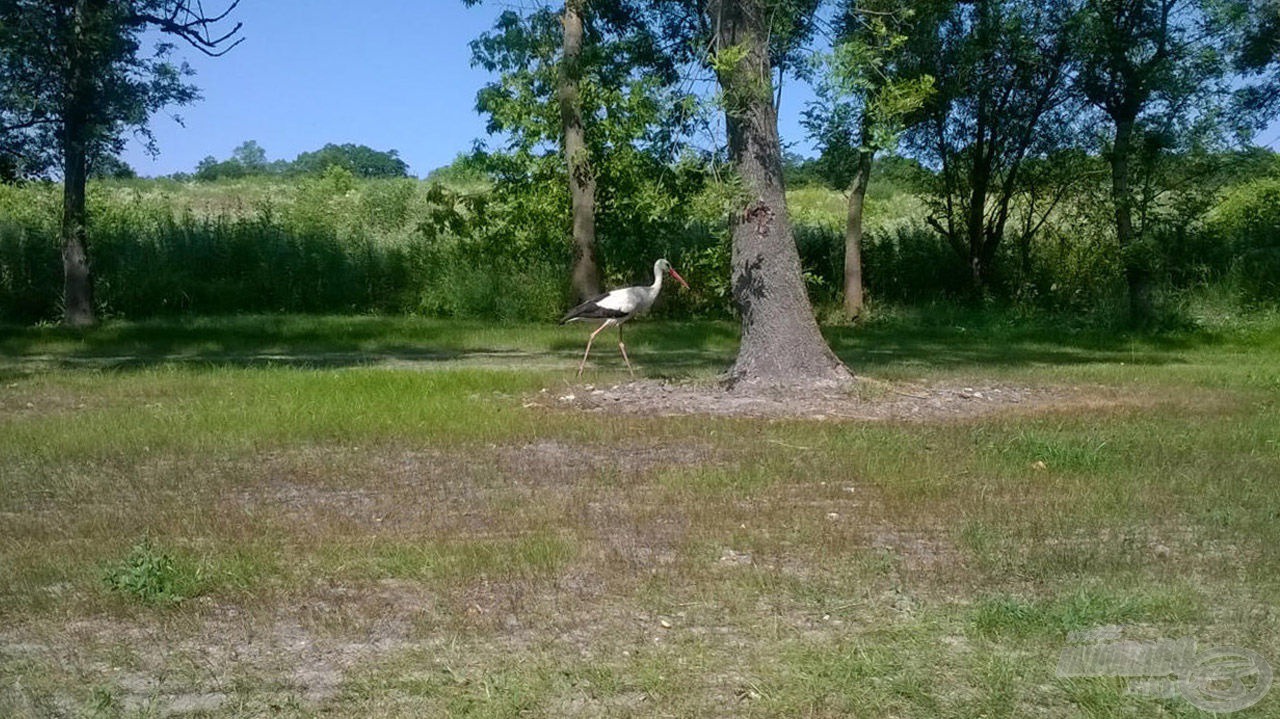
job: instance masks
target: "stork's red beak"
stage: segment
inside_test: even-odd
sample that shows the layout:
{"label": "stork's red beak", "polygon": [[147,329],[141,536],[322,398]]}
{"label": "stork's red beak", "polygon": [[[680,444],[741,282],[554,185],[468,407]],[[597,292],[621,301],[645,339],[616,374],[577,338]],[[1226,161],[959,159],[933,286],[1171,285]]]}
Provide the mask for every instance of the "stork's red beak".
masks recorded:
{"label": "stork's red beak", "polygon": [[687,289],[691,289],[688,284],[673,268],[669,268],[668,271],[671,276]]}

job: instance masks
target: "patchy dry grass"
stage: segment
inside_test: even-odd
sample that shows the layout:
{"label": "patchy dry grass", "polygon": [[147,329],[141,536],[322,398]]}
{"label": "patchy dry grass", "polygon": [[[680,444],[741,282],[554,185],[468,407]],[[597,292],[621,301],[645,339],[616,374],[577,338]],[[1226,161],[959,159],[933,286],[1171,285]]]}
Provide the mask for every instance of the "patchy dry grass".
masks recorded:
{"label": "patchy dry grass", "polygon": [[[922,420],[619,414],[550,408],[538,397],[583,392],[571,379],[578,333],[540,328],[480,329],[408,320],[238,320],[200,334],[156,325],[107,328],[85,337],[56,330],[12,331],[0,339],[0,648],[0,716],[286,716],[1192,717],[1204,715],[1183,700],[1127,695],[1122,680],[1056,678],[1057,657],[1071,631],[1119,624],[1132,639],[1194,637],[1204,645],[1239,645],[1280,663],[1280,489],[1280,331],[1270,327],[1156,338],[1079,335],[920,323],[832,333],[841,354],[874,378],[922,386],[1089,387],[1110,401]],[[732,350],[725,326],[693,323],[665,336],[652,324],[629,339],[650,378],[709,379]],[[183,601],[144,604],[103,581],[144,538],[184,573]],[[1238,716],[1280,716],[1276,693]],[[619,382],[624,376],[603,359],[592,382]]]}

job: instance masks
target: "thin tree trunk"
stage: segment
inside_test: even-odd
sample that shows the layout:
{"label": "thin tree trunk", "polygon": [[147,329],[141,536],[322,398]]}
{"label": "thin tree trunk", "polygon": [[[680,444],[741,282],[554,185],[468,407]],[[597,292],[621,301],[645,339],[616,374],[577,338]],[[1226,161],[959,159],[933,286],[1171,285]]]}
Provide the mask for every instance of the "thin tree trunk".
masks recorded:
{"label": "thin tree trunk", "polygon": [[[93,286],[87,250],[86,178],[87,172],[87,131],[84,109],[89,102],[83,55],[83,50],[75,42],[68,61],[70,95],[62,119],[62,136],[64,203],[61,229],[64,272],[64,323],[71,326],[89,326],[96,322],[93,299]],[[84,2],[76,2],[71,19],[77,37],[81,34],[80,26],[84,21]]]}
{"label": "thin tree trunk", "polygon": [[[990,150],[988,143],[995,143],[995,137],[988,137],[988,115],[990,104],[988,83],[981,83],[976,97],[975,140],[973,147],[973,160],[970,169],[969,196],[965,224],[966,240],[971,277],[971,288],[976,295],[981,295],[985,287],[987,269],[983,261],[984,233],[986,202],[991,176]],[[993,20],[991,13],[991,3],[986,0],[977,0],[975,7],[977,18],[977,40],[984,46],[989,45]],[[979,72],[985,71],[985,58],[979,67]]]}
{"label": "thin tree trunk", "polygon": [[1150,317],[1152,311],[1148,270],[1140,253],[1134,251],[1133,244],[1135,239],[1132,218],[1132,191],[1130,185],[1129,159],[1131,151],[1134,122],[1130,119],[1118,119],[1116,123],[1116,128],[1111,158],[1112,180],[1112,198],[1115,215],[1117,240],[1122,256],[1128,290],[1130,315],[1132,320],[1143,321]]}
{"label": "thin tree trunk", "polygon": [[709,0],[707,10],[719,49],[740,47],[746,56],[730,68],[720,68],[719,79],[726,98],[729,154],[747,193],[745,208],[732,216],[732,293],[742,319],[742,337],[737,359],[729,374],[730,387],[803,387],[839,385],[853,377],[829,348],[820,333],[803,282],[798,253],[789,220],[783,183],[781,150],[771,87],[771,70],[767,42],[769,16],[760,0]]}
{"label": "thin tree trunk", "polygon": [[596,182],[584,136],[579,85],[581,77],[581,54],[583,42],[583,14],[587,0],[566,0],[563,18],[563,58],[560,75],[559,94],[563,134],[563,149],[567,164],[572,213],[572,232],[574,247],[573,287],[580,300],[598,295],[600,288],[600,277],[596,258],[595,203]]}
{"label": "thin tree trunk", "polygon": [[863,220],[865,196],[869,182],[874,152],[866,147],[869,140],[867,128],[864,123],[855,176],[851,187],[846,232],[844,268],[844,312],[847,319],[852,321],[858,318],[863,311],[864,295],[861,254],[863,234]]}
{"label": "thin tree trunk", "polygon": [[[985,153],[985,146],[980,142],[971,172],[970,193],[965,228],[971,276],[972,290],[980,295],[985,288],[989,268],[986,261],[985,212],[991,172],[990,164]],[[978,123],[981,129],[981,118]]]}

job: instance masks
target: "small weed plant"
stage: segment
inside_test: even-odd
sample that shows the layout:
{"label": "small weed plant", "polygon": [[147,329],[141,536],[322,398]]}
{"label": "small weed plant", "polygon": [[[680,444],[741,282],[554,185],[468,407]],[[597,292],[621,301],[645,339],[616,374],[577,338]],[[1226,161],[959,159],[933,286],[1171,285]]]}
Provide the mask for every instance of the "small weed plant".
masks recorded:
{"label": "small weed plant", "polygon": [[177,559],[171,554],[159,547],[149,538],[145,537],[131,548],[127,556],[119,563],[108,567],[104,575],[104,580],[109,589],[127,596],[144,604],[153,606],[177,604],[197,593],[201,578],[201,573],[198,568]]}

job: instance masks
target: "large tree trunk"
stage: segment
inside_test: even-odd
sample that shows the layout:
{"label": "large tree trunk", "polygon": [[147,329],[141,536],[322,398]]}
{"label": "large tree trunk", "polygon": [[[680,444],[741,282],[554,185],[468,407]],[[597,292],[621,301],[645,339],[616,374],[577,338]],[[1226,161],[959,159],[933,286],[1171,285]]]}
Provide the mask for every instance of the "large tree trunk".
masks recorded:
{"label": "large tree trunk", "polygon": [[[87,171],[87,127],[85,109],[90,103],[84,49],[74,42],[67,65],[69,73],[69,93],[61,121],[63,165],[64,203],[61,231],[64,272],[64,323],[71,326],[88,326],[95,323],[92,280],[87,251],[86,175]],[[83,2],[76,2],[71,19],[76,35],[80,35],[86,9]]]}
{"label": "large tree trunk", "polygon": [[716,36],[716,49],[740,48],[746,55],[731,67],[719,69],[719,80],[725,95],[729,153],[747,194],[745,207],[732,215],[732,293],[742,319],[742,337],[737,359],[729,374],[730,387],[799,387],[843,384],[853,377],[829,348],[820,333],[803,282],[798,253],[790,225],[785,198],[776,112],[772,102],[771,71],[767,42],[770,18],[761,0],[709,0],[706,11]]}
{"label": "large tree trunk", "polygon": [[844,312],[847,319],[854,320],[861,315],[864,303],[861,250],[863,234],[863,220],[865,197],[872,167],[873,153],[867,146],[869,139],[867,129],[864,123],[855,176],[851,187],[846,232],[844,267]]}
{"label": "large tree trunk", "polygon": [[595,179],[584,137],[579,86],[581,75],[581,53],[583,42],[583,16],[586,0],[566,0],[563,18],[563,57],[560,74],[559,99],[563,130],[563,149],[567,164],[572,213],[572,231],[574,247],[573,287],[580,300],[598,295],[600,288],[600,279],[595,250],[596,241],[595,222]]}
{"label": "large tree trunk", "polygon": [[1152,314],[1149,277],[1149,270],[1141,253],[1134,251],[1133,243],[1135,239],[1132,220],[1132,191],[1130,185],[1129,160],[1132,148],[1133,119],[1117,119],[1111,158],[1112,180],[1112,198],[1115,214],[1117,241],[1121,252],[1128,288],[1130,317],[1136,321],[1145,321]]}

